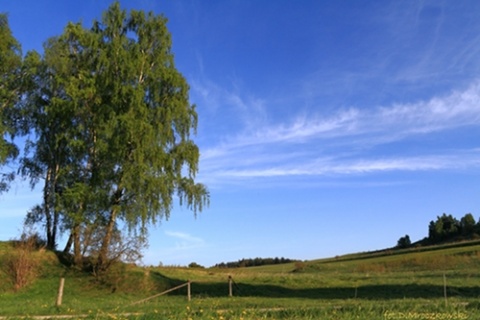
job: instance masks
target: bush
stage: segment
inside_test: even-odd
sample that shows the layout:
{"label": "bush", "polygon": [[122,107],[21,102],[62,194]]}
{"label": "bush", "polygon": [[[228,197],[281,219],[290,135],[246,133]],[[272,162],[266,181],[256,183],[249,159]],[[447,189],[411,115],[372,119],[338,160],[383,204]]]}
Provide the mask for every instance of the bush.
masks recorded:
{"label": "bush", "polygon": [[409,248],[411,245],[411,241],[409,236],[408,235],[404,235],[406,236],[400,238],[397,243],[397,248],[402,249]]}
{"label": "bush", "polygon": [[305,270],[307,266],[307,264],[306,263],[301,261],[297,261],[296,263],[295,261],[295,264],[293,272],[301,272],[305,271]]}
{"label": "bush", "polygon": [[34,254],[38,246],[38,236],[34,235],[28,235],[23,234],[21,239],[13,242],[14,245],[12,250],[5,254],[3,261],[2,269],[12,284],[14,291],[17,291],[30,284],[38,277],[39,273],[40,261],[38,255]]}
{"label": "bush", "polygon": [[204,268],[203,266],[195,262],[191,262],[188,266],[190,268]]}

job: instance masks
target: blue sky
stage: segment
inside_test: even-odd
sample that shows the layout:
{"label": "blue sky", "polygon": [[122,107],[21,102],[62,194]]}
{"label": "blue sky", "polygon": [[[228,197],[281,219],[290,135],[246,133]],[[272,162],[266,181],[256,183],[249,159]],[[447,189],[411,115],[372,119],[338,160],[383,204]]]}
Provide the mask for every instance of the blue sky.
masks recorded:
{"label": "blue sky", "polygon": [[[208,266],[219,262],[258,257],[280,257],[312,259],[394,246],[399,238],[408,233],[413,242],[427,236],[429,222],[445,212],[459,218],[470,211],[478,220],[480,204],[480,38],[480,1],[272,1],[234,0],[218,1],[184,0],[175,1],[121,0],[122,7],[163,13],[168,18],[176,64],[191,86],[190,96],[199,114],[199,127],[195,139],[202,153],[198,180],[208,185],[211,193],[211,206],[195,218],[186,208],[176,207],[169,219],[150,229],[150,247],[145,251],[144,264],[185,265],[193,261]],[[42,52],[42,44],[48,37],[60,34],[68,21],[81,21],[87,26],[109,6],[110,1],[89,0],[81,1],[25,0],[20,2],[2,0],[0,12],[8,12],[11,29],[25,51],[33,49]],[[8,193],[0,196],[1,215],[0,240],[18,236],[25,213],[32,205],[41,201],[38,190],[30,191],[27,181],[17,181]]]}

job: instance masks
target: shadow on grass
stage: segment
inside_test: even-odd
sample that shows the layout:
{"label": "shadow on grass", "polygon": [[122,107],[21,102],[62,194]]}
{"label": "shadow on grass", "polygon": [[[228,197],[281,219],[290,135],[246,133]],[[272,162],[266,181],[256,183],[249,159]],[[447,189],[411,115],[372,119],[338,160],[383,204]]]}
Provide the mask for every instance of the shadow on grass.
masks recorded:
{"label": "shadow on grass", "polygon": [[[444,295],[444,286],[405,284],[407,285],[375,285],[363,286],[358,288],[344,287],[322,288],[294,289],[273,285],[263,285],[237,284],[238,288],[233,289],[235,296],[256,297],[287,298],[333,299],[347,299],[351,298],[381,300],[409,298],[442,298]],[[224,284],[216,284],[192,283],[192,294],[198,293],[213,296],[213,292],[220,296],[226,296],[228,293],[228,287]],[[447,296],[452,297],[477,298],[480,294],[480,287],[447,287]]]}
{"label": "shadow on grass", "polygon": [[[257,285],[240,283],[233,284],[233,295],[239,297],[289,298],[322,299],[350,299],[355,298],[369,300],[384,300],[410,298],[416,298],[431,299],[444,297],[444,287],[440,285],[409,284],[401,285],[369,285],[358,287],[332,287],[302,288],[298,289],[288,288],[277,285],[261,284]],[[191,288],[191,293],[193,297],[197,296],[208,297],[227,297],[229,293],[229,287],[227,282],[223,283],[213,282],[198,282],[192,281]],[[447,287],[447,297],[475,298],[480,297],[480,287],[452,287]],[[168,294],[171,295],[187,295],[187,289],[183,288]],[[170,279],[171,286],[182,284],[181,280]]]}

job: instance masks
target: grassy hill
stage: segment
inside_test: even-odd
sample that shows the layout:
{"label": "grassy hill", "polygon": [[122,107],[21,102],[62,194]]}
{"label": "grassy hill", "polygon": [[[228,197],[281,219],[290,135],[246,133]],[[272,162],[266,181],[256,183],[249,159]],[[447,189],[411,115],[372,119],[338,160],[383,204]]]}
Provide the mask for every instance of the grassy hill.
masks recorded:
{"label": "grassy hill", "polygon": [[[90,275],[64,266],[55,253],[41,250],[31,253],[39,261],[35,279],[24,288],[14,291],[5,266],[9,256],[14,250],[12,243],[0,242],[0,316],[43,314],[81,314],[99,319],[105,314],[145,313],[149,314],[161,311],[169,319],[187,319],[184,312],[196,312],[192,319],[220,319],[219,310],[230,310],[238,316],[230,319],[240,319],[244,310],[255,310],[267,318],[291,318],[293,312],[298,319],[317,318],[321,312],[322,318],[328,319],[332,312],[342,310],[343,316],[334,319],[347,319],[362,310],[361,317],[385,319],[386,310],[399,313],[408,310],[429,310],[436,313],[446,313],[477,314],[480,294],[480,240],[414,249],[390,250],[353,254],[318,260],[247,268],[229,269],[176,268],[170,267],[146,268],[123,264],[113,269],[109,277],[100,282]],[[187,287],[137,305],[133,303],[158,293],[191,280],[192,303],[186,300]],[[54,306],[60,277],[66,278],[62,307]],[[232,287],[234,297],[228,297],[228,277],[233,279]],[[140,318],[136,314],[124,318]]]}

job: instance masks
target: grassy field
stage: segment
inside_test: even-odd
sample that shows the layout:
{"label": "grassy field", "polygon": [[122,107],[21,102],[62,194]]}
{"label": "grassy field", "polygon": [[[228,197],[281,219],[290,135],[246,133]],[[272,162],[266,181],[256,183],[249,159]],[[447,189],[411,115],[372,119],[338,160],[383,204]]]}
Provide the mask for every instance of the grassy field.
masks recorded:
{"label": "grassy field", "polygon": [[[99,284],[90,275],[77,272],[62,266],[52,252],[35,252],[42,263],[35,281],[17,292],[13,291],[8,278],[4,272],[0,273],[0,317],[15,319],[23,317],[69,315],[74,318],[105,319],[393,319],[480,319],[480,242],[469,242],[439,247],[357,254],[306,262],[247,268],[232,269],[146,268],[124,265],[117,269],[104,284]],[[191,281],[191,301],[187,301],[187,287],[182,288],[169,294],[151,299],[141,303],[136,302],[183,283]],[[66,279],[62,306],[57,307],[55,304],[60,276]],[[0,244],[0,257],[5,256],[10,249],[7,244]],[[229,275],[233,280],[233,297],[229,297]]]}

